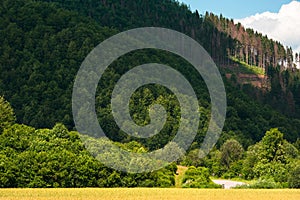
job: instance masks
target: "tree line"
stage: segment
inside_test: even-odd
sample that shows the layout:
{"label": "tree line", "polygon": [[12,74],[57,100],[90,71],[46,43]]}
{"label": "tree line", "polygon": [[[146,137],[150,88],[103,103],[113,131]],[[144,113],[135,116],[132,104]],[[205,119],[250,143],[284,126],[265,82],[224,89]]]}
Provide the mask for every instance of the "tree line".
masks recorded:
{"label": "tree line", "polygon": [[[204,158],[199,159],[200,149],[194,144],[186,155],[176,162],[170,164],[164,168],[148,173],[139,173],[135,174],[117,171],[107,167],[97,160],[97,156],[108,156],[112,163],[120,164],[124,162],[124,158],[117,153],[112,151],[101,154],[95,155],[98,145],[107,146],[104,139],[93,140],[88,147],[84,145],[78,132],[68,131],[64,125],[58,123],[51,129],[36,129],[32,127],[15,123],[15,117],[10,104],[0,96],[0,123],[1,127],[0,138],[0,187],[108,187],[174,187],[177,168],[176,164],[189,166],[182,180],[182,187],[205,188],[217,188],[221,187],[211,181],[210,176],[229,178],[241,178],[250,180],[254,179],[259,181],[247,187],[262,188],[300,188],[300,153],[300,140],[293,144],[285,140],[282,134],[276,127],[266,132],[262,140],[251,146],[245,151],[243,146],[235,139],[228,139],[220,147],[216,147]],[[129,152],[144,153],[150,150],[138,142],[133,141],[125,143],[114,143]],[[144,167],[146,160],[140,160],[135,167]]]}
{"label": "tree line", "polygon": [[[75,187],[172,187],[175,183],[174,175],[177,168],[174,162],[164,168],[150,173],[146,173],[134,174],[117,171],[107,167],[101,163],[94,157],[87,150],[81,140],[78,132],[70,131],[62,124],[57,124],[51,129],[36,129],[32,127],[15,123],[15,116],[9,103],[0,96],[0,188],[30,187],[32,188]],[[135,151],[142,148],[142,145],[135,142],[130,142],[123,144],[118,144],[130,151]],[[117,163],[122,163],[121,158],[114,158],[113,161]],[[145,148],[143,152],[147,152]],[[111,156],[115,155],[112,152]]]}

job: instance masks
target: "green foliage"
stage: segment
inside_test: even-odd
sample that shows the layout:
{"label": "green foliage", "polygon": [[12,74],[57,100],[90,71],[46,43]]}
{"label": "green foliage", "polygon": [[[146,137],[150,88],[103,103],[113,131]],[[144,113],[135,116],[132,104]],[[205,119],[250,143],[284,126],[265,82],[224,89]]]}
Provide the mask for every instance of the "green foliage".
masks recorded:
{"label": "green foliage", "polygon": [[201,150],[197,149],[196,149],[189,151],[182,159],[182,161],[180,163],[181,165],[186,166],[196,166],[194,167],[202,166],[204,164],[204,160],[203,159],[199,159],[199,154]]}
{"label": "green foliage", "polygon": [[270,179],[271,178],[275,180],[277,182],[287,182],[288,172],[287,166],[286,165],[279,162],[272,161],[272,162],[265,163],[259,162],[256,164],[253,170],[257,177]]}
{"label": "green foliage", "polygon": [[[228,50],[235,50],[236,41],[216,28],[216,24],[221,23],[223,27],[229,27],[230,22],[212,15],[200,16],[192,12],[185,6],[179,4],[175,1],[167,0],[162,1],[154,0],[142,2],[130,1],[126,2],[111,0],[108,4],[103,1],[75,1],[71,3],[59,0],[41,0],[37,1],[27,0],[4,0],[0,7],[1,11],[0,66],[0,93],[4,94],[14,108],[19,123],[25,124],[38,128],[52,127],[59,122],[64,124],[70,129],[74,128],[71,111],[71,95],[74,78],[83,59],[95,46],[108,37],[121,31],[136,27],[147,26],[156,26],[169,28],[186,33],[199,42],[211,55],[217,63],[224,64],[228,58]],[[127,55],[113,63],[104,74],[100,83],[101,91],[97,91],[96,101],[99,120],[112,140],[122,142],[128,142],[132,139],[120,130],[113,121],[109,104],[112,90],[114,85],[125,72],[137,65],[152,62],[162,63],[173,67],[180,72],[190,81],[198,96],[201,109],[201,120],[198,133],[195,140],[199,148],[203,140],[208,123],[210,110],[209,105],[209,94],[203,81],[189,64],[176,56],[166,52],[149,50],[145,51],[141,50]],[[232,131],[244,147],[251,145],[260,140],[264,132],[272,127],[278,127],[286,132],[286,138],[294,142],[299,136],[299,122],[275,112],[272,108],[256,103],[224,79],[228,98],[228,113],[224,129],[225,133]],[[149,123],[148,106],[152,103],[162,103],[168,112],[168,123],[160,133],[150,141],[137,141],[150,150],[158,149],[168,143],[176,132],[180,111],[176,98],[173,94],[162,87],[147,86],[136,91],[132,98],[130,106],[133,119],[137,124],[142,125]],[[272,43],[266,39],[263,43]]]}
{"label": "green foliage", "polygon": [[5,97],[0,96],[0,134],[2,133],[4,129],[8,127],[14,123],[16,119],[15,116],[14,112],[10,104],[3,98]]}
{"label": "green foliage", "polygon": [[65,10],[51,3],[27,0],[22,1],[18,0],[9,1],[5,0],[0,3],[1,16],[0,31],[1,35],[0,42],[0,94],[4,94],[14,107],[18,122],[37,127],[52,127],[58,122],[64,122],[70,129],[73,125],[71,110],[71,93],[73,81],[82,61],[89,51],[105,38],[117,32],[115,30],[101,27],[91,20],[85,17],[79,15],[74,12]]}
{"label": "green foliage", "polygon": [[283,148],[284,146],[284,151],[287,157],[287,159],[292,160],[290,159],[295,159],[299,158],[300,154],[299,155],[299,150],[292,144],[286,141],[284,141]]}
{"label": "green foliage", "polygon": [[287,162],[286,159],[286,154],[284,150],[284,142],[283,135],[278,129],[274,128],[267,131],[261,142],[260,150],[258,155],[260,162],[265,163],[269,163],[273,161],[278,162],[285,164]]}
{"label": "green foliage", "polygon": [[291,171],[289,175],[288,181],[289,187],[294,188],[300,188],[300,163],[298,160],[298,165],[295,166]]}
{"label": "green foliage", "polygon": [[190,167],[189,167],[187,171],[186,171],[182,180],[182,187],[187,188],[220,188],[221,186],[214,183],[210,180],[209,175],[209,169],[202,167],[196,167],[192,166]]}
{"label": "green foliage", "polygon": [[221,176],[226,179],[230,179],[232,178],[239,177],[239,179],[242,175],[243,164],[243,160],[238,160],[231,164],[230,168],[226,170],[226,172]]}
{"label": "green foliage", "polygon": [[294,144],[294,146],[298,149],[296,150],[300,151],[300,138],[298,138]]}
{"label": "green foliage", "polygon": [[244,178],[248,180],[250,180],[254,178],[255,176],[255,174],[253,170],[254,167],[259,160],[258,158],[258,154],[260,147],[261,143],[257,143],[256,145],[250,146],[246,152],[246,154],[245,158],[243,162],[243,166],[242,173]]}
{"label": "green foliage", "polygon": [[274,128],[267,132],[261,141],[248,149],[244,163],[243,169],[242,169],[244,177],[247,179],[257,178],[266,179],[271,179],[279,183],[285,184],[288,180],[289,174],[291,169],[297,161],[299,154],[297,150],[294,146],[283,139],[283,134],[278,129]]}
{"label": "green foliage", "polygon": [[239,67],[238,67],[236,72],[241,73],[248,74],[265,75],[265,71],[264,68],[258,67],[259,66],[250,65],[245,62],[238,59],[234,57],[231,57],[231,60],[234,61],[234,62],[239,64]]}
{"label": "green foliage", "polygon": [[[199,166],[203,166],[208,168],[210,170],[210,174],[213,176],[219,177],[228,178],[240,177],[242,173],[244,161],[243,160],[244,151],[243,148],[239,142],[234,139],[229,139],[221,146],[220,150],[214,149],[204,158],[199,160],[196,157],[194,163],[199,163]],[[189,157],[189,153],[187,157],[188,159]],[[185,161],[187,160],[186,158]]]}
{"label": "green foliage", "polygon": [[[116,171],[106,167],[89,154],[83,145],[77,132],[69,132],[63,124],[56,124],[53,129],[36,129],[23,125],[14,124],[13,126],[6,128],[0,136],[0,187],[4,188],[9,187],[40,187],[44,188],[49,187],[139,187],[171,187],[175,185],[174,175],[177,169],[175,163],[171,164],[165,168],[152,173],[132,174]],[[127,149],[138,152],[146,152],[142,145],[135,142],[131,142],[127,144],[118,144],[121,146],[126,146]]]}
{"label": "green foliage", "polygon": [[237,161],[242,158],[244,150],[241,144],[237,141],[233,139],[229,139],[231,140],[227,140],[222,146],[220,150],[221,150],[221,163],[226,165],[228,169],[229,168],[230,168],[233,162]]}
{"label": "green foliage", "polygon": [[260,179],[258,180],[252,184],[248,185],[244,185],[235,187],[235,188],[240,189],[246,189],[250,188],[251,189],[271,189],[282,188],[282,185],[278,183],[277,183],[272,179]]}
{"label": "green foliage", "polygon": [[[132,28],[146,26],[156,26],[168,28],[183,32],[191,36],[203,46],[220,66],[232,64],[228,52],[235,52],[240,72],[263,74],[262,68],[249,66],[249,61],[258,65],[272,66],[267,71],[272,87],[270,92],[262,94],[254,91],[254,95],[261,98],[281,111],[289,109],[286,113],[299,117],[297,113],[300,103],[299,74],[288,70],[282,73],[273,60],[277,60],[273,49],[278,48],[277,59],[290,55],[290,51],[286,53],[280,44],[249,30],[245,31],[239,25],[235,26],[227,20],[208,13],[205,17],[193,13],[184,5],[172,0],[126,1],[113,0],[105,1],[92,0],[88,1],[38,0],[3,0],[0,5],[0,94],[5,96],[14,108],[17,118],[17,122],[35,127],[14,124],[15,117],[10,104],[0,96],[0,187],[169,187],[174,185],[174,175],[176,168],[173,163],[160,171],[144,174],[128,174],[115,171],[104,166],[88,153],[80,140],[78,132],[69,132],[67,128],[74,129],[71,111],[71,95],[74,78],[85,56],[99,43],[114,34]],[[131,116],[136,124],[143,125],[150,123],[149,106],[153,104],[162,104],[168,114],[167,122],[161,132],[148,140],[130,137],[117,127],[111,114],[110,99],[114,85],[125,72],[138,65],[153,62],[160,63],[174,67],[188,79],[196,92],[199,102],[201,115],[198,132],[191,150],[182,162],[187,165],[205,166],[209,168],[191,168],[186,177],[185,183],[186,187],[218,187],[209,181],[209,174],[231,178],[240,174],[249,179],[262,177],[266,180],[271,179],[278,182],[286,182],[289,175],[290,187],[298,186],[293,177],[298,177],[298,169],[291,165],[299,159],[300,120],[292,118],[279,113],[269,106],[258,103],[237,88],[236,83],[232,84],[225,79],[228,107],[224,130],[218,148],[223,144],[220,150],[215,149],[204,159],[197,159],[198,150],[206,133],[210,116],[209,94],[203,80],[187,62],[168,52],[148,49],[132,52],[119,58],[106,71],[100,81],[96,97],[96,105],[99,122],[109,137],[120,147],[126,150],[141,153],[158,149],[168,143],[175,135],[179,127],[180,107],[177,99],[172,92],[162,86],[150,85],[139,88],[132,96],[129,107]],[[247,44],[253,39],[262,44],[258,51],[270,56],[264,60],[251,58],[248,47],[241,49],[242,42],[231,38],[230,31],[243,36]],[[125,162],[113,152],[103,155],[98,155],[111,158],[112,164]],[[238,140],[245,148],[249,146],[244,162],[242,161],[242,146],[230,138]],[[169,150],[171,156],[182,151],[176,146],[172,146]],[[146,162],[139,159],[133,167],[141,167]],[[298,151],[283,138],[291,142],[297,141],[295,145]],[[95,145],[100,142],[107,144],[99,139],[90,144]],[[267,132],[262,141],[263,133],[273,127],[278,127]],[[43,127],[51,129],[34,129]],[[285,132],[284,138],[280,131]],[[184,98],[189,103],[189,98]]]}

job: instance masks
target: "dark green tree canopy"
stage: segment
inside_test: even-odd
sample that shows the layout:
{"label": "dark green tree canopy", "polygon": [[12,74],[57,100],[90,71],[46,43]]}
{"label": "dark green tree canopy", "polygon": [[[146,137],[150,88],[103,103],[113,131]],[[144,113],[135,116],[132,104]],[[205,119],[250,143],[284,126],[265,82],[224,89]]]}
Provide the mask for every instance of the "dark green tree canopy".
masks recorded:
{"label": "dark green tree canopy", "polygon": [[[239,27],[229,20],[208,13],[204,16],[191,12],[187,6],[172,0],[124,1],[115,0],[103,1],[94,0],[84,1],[41,0],[37,1],[27,0],[3,0],[0,6],[1,13],[0,28],[1,37],[0,42],[0,95],[4,95],[13,107],[17,117],[17,122],[38,128],[51,128],[58,122],[62,123],[69,129],[73,129],[71,98],[73,82],[81,63],[91,50],[101,42],[110,36],[122,31],[143,26],[157,26],[173,29],[184,33],[192,37],[202,45],[220,66],[232,65],[228,52],[235,54],[245,60],[255,60],[252,55],[247,58],[246,50],[238,47],[241,42],[233,39],[228,32],[244,37],[247,42],[263,40],[266,45],[254,47],[263,49],[259,53],[268,52],[270,59],[266,56],[265,60],[274,60],[273,50],[268,51],[267,46],[272,46],[273,41]],[[204,82],[188,63],[174,55],[159,51],[144,51],[140,50],[127,55],[113,63],[103,75],[96,98],[97,110],[100,123],[110,131],[109,135],[114,141],[127,142],[131,140],[117,128],[113,121],[109,104],[112,90],[114,85],[123,74],[131,68],[144,63],[155,62],[169,65],[182,73],[189,81],[196,91],[201,109],[201,121],[199,130],[195,140],[199,147],[204,137],[209,117],[209,95]],[[277,112],[272,108],[258,103],[238,89],[231,82],[224,79],[227,94],[228,110],[224,131],[228,133],[232,131],[244,147],[251,145],[260,140],[266,130],[276,127],[285,132],[285,137],[290,141],[296,141],[299,135],[300,124],[298,120],[290,118]],[[165,144],[173,137],[176,130],[176,123],[180,112],[175,96],[159,87],[148,86],[134,93],[133,98],[139,99],[147,94],[152,98],[134,101],[131,107],[131,113],[136,123],[142,125],[150,121],[145,106],[149,105],[149,99],[155,103],[163,103],[170,112],[169,116],[170,122],[162,133],[146,145],[148,149],[160,148],[157,141],[161,141]],[[292,77],[287,75],[288,81],[281,80],[293,87],[293,93],[296,98],[297,84],[291,84]],[[284,50],[279,43],[276,45],[281,55]],[[293,105],[292,100],[289,104],[276,101],[281,105]],[[268,100],[281,92],[275,91]],[[224,75],[227,71],[220,67],[221,71]],[[258,56],[258,63],[262,62],[262,58]],[[275,99],[281,99],[279,94]],[[283,57],[277,54],[276,58]]]}
{"label": "dark green tree canopy", "polygon": [[5,127],[6,128],[14,123],[16,119],[13,109],[10,104],[10,103],[5,100],[3,96],[0,96],[0,135],[3,131]]}
{"label": "dark green tree canopy", "polygon": [[242,158],[244,150],[242,146],[237,140],[233,139],[229,139],[223,144],[220,150],[221,150],[221,162],[227,166],[228,167],[230,167],[231,163],[236,161]]}

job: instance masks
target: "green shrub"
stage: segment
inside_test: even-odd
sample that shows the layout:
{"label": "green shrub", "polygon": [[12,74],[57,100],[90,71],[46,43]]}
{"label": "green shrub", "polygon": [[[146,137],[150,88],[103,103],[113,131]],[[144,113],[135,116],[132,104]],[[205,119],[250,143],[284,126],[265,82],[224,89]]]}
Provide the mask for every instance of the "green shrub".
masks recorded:
{"label": "green shrub", "polygon": [[258,181],[251,185],[250,184],[250,188],[257,189],[255,188],[259,189],[257,188],[266,189],[272,189],[276,188],[276,184],[277,185],[275,181],[272,179],[259,179]]}
{"label": "green shrub", "polygon": [[253,184],[247,185],[240,185],[234,188],[237,189],[273,189],[284,188],[288,188],[288,183],[286,182],[281,183],[273,181],[275,180],[271,178],[262,178],[260,179],[259,179],[255,182]]}
{"label": "green shrub", "polygon": [[248,185],[243,185],[235,187],[235,188],[242,189],[250,188],[253,189],[269,189],[282,188],[282,185],[278,183],[277,183],[272,179],[261,179],[257,180],[255,183]]}
{"label": "green shrub", "polygon": [[186,172],[182,181],[182,187],[185,188],[221,188],[221,186],[214,183],[210,180],[209,175],[209,171],[207,168],[201,167],[195,168],[197,167],[191,166],[193,167],[189,167],[189,168]]}
{"label": "green shrub", "polygon": [[254,167],[254,172],[256,173],[256,177],[258,178],[267,179],[274,179],[276,183],[277,182],[285,182],[287,181],[288,173],[287,167],[286,165],[279,162],[271,162],[264,164],[260,162]]}
{"label": "green shrub", "polygon": [[294,188],[300,188],[300,167],[299,165],[297,166],[293,169],[289,175],[288,183],[289,187]]}

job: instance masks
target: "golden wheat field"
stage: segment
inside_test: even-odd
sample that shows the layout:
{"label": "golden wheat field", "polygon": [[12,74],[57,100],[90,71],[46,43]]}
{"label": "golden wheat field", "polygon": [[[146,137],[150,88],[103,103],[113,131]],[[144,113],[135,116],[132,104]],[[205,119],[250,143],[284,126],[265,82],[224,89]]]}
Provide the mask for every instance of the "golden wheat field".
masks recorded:
{"label": "golden wheat field", "polygon": [[86,188],[82,189],[0,189],[0,200],[66,200],[76,199],[101,200],[186,200],[197,200],[201,199],[214,200],[232,200],[236,199],[241,200],[300,200],[300,190],[292,190],[288,189],[276,190],[251,190],[233,189],[229,190],[215,189],[190,189],[170,188],[166,189],[156,188],[111,188],[107,189],[91,188]]}

